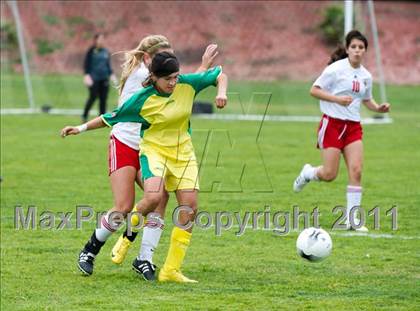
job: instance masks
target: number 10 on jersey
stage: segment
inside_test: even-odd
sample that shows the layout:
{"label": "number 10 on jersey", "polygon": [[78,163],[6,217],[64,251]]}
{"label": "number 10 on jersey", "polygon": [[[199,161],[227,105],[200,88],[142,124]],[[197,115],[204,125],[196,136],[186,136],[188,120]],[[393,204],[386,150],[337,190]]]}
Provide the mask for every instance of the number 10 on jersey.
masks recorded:
{"label": "number 10 on jersey", "polygon": [[352,92],[354,92],[358,93],[360,90],[360,82],[356,80],[353,80],[352,83]]}

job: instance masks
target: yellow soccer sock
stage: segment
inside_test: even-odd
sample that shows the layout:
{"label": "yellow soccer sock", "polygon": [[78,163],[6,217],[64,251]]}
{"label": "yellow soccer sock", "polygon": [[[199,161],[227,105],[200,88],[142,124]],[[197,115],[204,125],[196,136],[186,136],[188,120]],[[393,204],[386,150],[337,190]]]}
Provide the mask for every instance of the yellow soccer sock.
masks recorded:
{"label": "yellow soccer sock", "polygon": [[174,227],[172,231],[171,237],[171,241],[166,260],[163,268],[165,271],[169,271],[174,270],[179,271],[184,259],[188,246],[189,246],[192,234],[188,232],[177,227]]}

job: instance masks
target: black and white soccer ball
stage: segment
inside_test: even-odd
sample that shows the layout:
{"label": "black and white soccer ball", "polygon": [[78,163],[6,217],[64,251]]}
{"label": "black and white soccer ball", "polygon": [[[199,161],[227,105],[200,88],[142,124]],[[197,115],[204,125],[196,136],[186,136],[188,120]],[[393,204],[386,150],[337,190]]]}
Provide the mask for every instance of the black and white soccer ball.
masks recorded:
{"label": "black and white soccer ball", "polygon": [[302,231],[299,235],[296,243],[297,251],[298,255],[303,258],[311,262],[318,262],[323,260],[328,257],[331,253],[332,249],[332,241],[330,236],[324,229],[311,227]]}

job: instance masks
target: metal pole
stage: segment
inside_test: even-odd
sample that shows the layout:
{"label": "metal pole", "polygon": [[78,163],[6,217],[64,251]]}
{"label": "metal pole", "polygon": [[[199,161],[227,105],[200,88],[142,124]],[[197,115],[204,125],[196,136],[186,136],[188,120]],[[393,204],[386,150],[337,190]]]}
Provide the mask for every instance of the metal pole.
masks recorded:
{"label": "metal pole", "polygon": [[376,65],[377,65],[379,77],[380,95],[382,103],[383,102],[387,102],[386,92],[385,87],[385,81],[383,72],[382,67],[381,55],[380,50],[378,35],[376,20],[374,12],[374,5],[372,0],[368,0],[367,5],[368,3],[369,16],[370,14],[371,29],[373,37],[375,52]]}
{"label": "metal pole", "polygon": [[33,96],[33,91],[31,82],[30,77],[30,73],[26,53],[20,19],[17,3],[16,1],[7,1],[7,3],[10,7],[15,21],[17,34],[19,46],[20,56],[22,63],[24,74],[25,83],[30,107],[31,109],[35,109],[35,104]]}
{"label": "metal pole", "polygon": [[344,2],[345,8],[345,12],[344,37],[346,36],[348,32],[350,32],[353,28],[353,0],[345,0]]}

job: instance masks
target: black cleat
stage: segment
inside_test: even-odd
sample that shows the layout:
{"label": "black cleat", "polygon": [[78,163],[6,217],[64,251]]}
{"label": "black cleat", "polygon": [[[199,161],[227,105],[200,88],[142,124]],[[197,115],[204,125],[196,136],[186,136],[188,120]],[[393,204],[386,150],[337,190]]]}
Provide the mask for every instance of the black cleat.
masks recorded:
{"label": "black cleat", "polygon": [[78,267],[83,274],[87,276],[91,275],[93,273],[93,269],[95,257],[95,255],[91,253],[84,250],[84,249],[79,253]]}
{"label": "black cleat", "polygon": [[151,281],[156,280],[155,271],[156,273],[156,266],[148,261],[139,260],[136,257],[132,264],[132,267],[134,271],[135,271],[143,277],[146,281]]}

